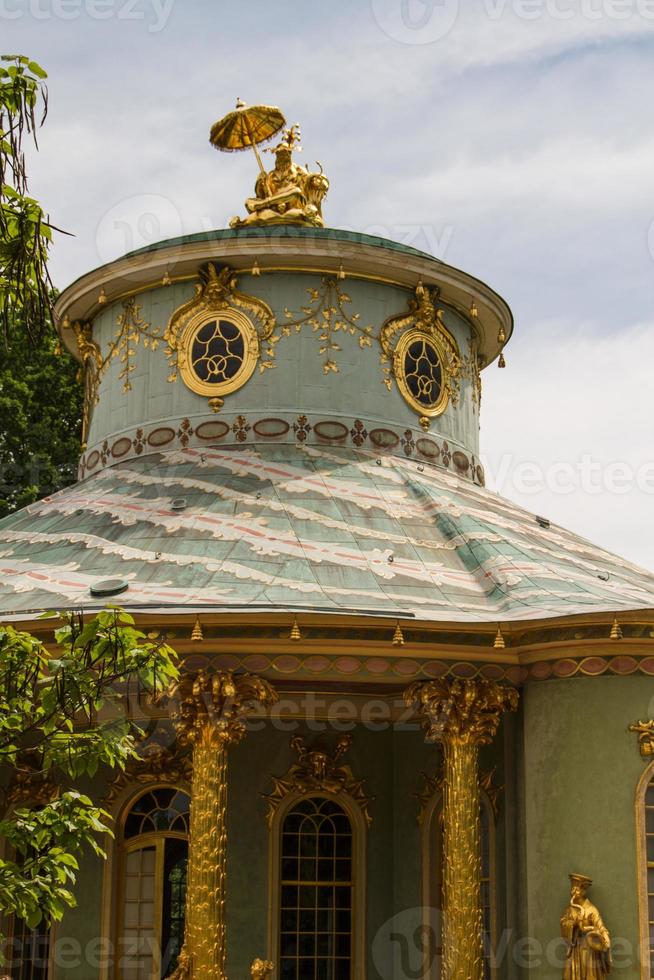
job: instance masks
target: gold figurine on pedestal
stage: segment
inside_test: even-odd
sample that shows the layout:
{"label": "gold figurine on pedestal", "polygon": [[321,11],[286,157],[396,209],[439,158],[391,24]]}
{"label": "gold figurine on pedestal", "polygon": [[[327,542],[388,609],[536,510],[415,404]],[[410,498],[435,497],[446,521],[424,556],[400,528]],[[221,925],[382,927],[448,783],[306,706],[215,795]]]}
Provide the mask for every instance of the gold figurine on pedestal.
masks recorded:
{"label": "gold figurine on pedestal", "polygon": [[267,151],[275,154],[275,167],[270,171],[266,172],[256,146],[269,139],[285,126],[285,118],[276,106],[247,106],[239,100],[235,110],[213,125],[210,135],[210,143],[219,150],[232,151],[253,148],[260,170],[255,187],[255,196],[247,199],[245,203],[248,214],[244,219],[234,217],[229,224],[233,228],[267,225],[288,224],[323,227],[321,206],[329,187],[329,182],[318,163],[319,172],[313,173],[293,162],[292,152],[301,150],[299,126],[295,125],[285,129],[280,143]]}
{"label": "gold figurine on pedestal", "polygon": [[570,903],[565,910],[561,919],[561,933],[568,946],[563,974],[564,980],[601,980],[611,971],[611,943],[609,934],[598,910],[587,897],[587,890],[592,884],[592,880],[584,875],[570,873],[571,891]]}

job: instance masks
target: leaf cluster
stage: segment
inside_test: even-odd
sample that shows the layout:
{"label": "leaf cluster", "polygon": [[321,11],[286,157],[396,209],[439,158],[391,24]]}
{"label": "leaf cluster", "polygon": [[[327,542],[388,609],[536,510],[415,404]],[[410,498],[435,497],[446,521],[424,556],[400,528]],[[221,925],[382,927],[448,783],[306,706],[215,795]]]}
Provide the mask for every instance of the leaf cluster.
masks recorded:
{"label": "leaf cluster", "polygon": [[[94,775],[100,765],[123,769],[129,759],[136,755],[136,729],[126,708],[131,698],[141,699],[145,691],[154,698],[178,677],[176,654],[166,643],[137,629],[131,616],[119,608],[109,608],[86,622],[81,614],[60,615],[61,624],[54,632],[57,653],[50,652],[38,638],[9,626],[0,626],[0,763],[9,764],[30,779],[54,778],[58,781]],[[59,919],[65,906],[75,904],[71,889],[77,868],[75,854],[85,842],[100,854],[94,835],[107,831],[106,814],[78,792],[66,792],[58,799],[38,809],[17,811],[0,822],[0,830],[15,850],[14,859],[0,862],[0,910],[18,915],[33,925],[43,917]]]}
{"label": "leaf cluster", "polygon": [[83,388],[80,380],[78,363],[61,346],[53,326],[48,326],[38,345],[30,345],[21,317],[16,325],[13,343],[8,347],[0,346],[0,518],[74,482],[76,478],[79,453],[83,400]]}
{"label": "leaf cluster", "polygon": [[[22,315],[31,341],[38,340],[51,317],[50,294],[51,284],[47,264],[48,251],[52,238],[52,228],[40,204],[29,196],[24,151],[24,138],[27,133],[36,141],[36,134],[47,113],[47,90],[44,84],[46,73],[37,63],[22,55],[2,55],[0,59],[0,326],[6,341],[13,332],[18,317]],[[39,105],[43,109],[38,117]]]}

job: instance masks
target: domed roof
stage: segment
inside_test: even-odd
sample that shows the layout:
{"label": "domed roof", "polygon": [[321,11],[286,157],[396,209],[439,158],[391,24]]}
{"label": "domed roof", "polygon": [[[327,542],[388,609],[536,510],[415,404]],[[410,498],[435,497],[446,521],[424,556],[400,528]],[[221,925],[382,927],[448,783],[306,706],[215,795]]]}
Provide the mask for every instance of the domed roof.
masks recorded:
{"label": "domed roof", "polygon": [[280,610],[388,615],[440,622],[480,623],[535,620],[586,613],[654,607],[654,576],[533,515],[468,480],[411,459],[343,447],[249,445],[170,450],[120,462],[57,494],[0,521],[0,608],[4,617],[53,608],[100,608],[108,599],[95,597],[105,579],[121,578],[128,586],[115,601],[127,608],[156,610],[163,615],[179,609]]}

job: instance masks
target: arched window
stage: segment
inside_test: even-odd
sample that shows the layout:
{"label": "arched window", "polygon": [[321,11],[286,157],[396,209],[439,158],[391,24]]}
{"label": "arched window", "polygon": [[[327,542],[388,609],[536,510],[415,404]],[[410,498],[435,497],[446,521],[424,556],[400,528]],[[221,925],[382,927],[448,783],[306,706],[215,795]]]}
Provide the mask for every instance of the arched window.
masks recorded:
{"label": "arched window", "polygon": [[280,870],[279,881],[279,980],[350,980],[352,973],[354,890],[354,856],[352,824],[348,815],[335,799],[315,796],[299,800],[285,813],[281,826]]}
{"label": "arched window", "polygon": [[[424,925],[426,934],[424,976],[436,980],[441,977],[442,937],[442,899],[443,877],[442,861],[443,845],[442,822],[442,793],[438,792],[427,806],[423,816],[423,890],[426,919]],[[494,859],[495,837],[495,814],[488,795],[482,791],[481,796],[480,821],[481,845],[481,900],[484,934],[484,980],[490,980],[493,975],[491,955],[495,944],[496,885]]]}
{"label": "arched window", "polygon": [[47,923],[43,922],[37,927],[32,929],[22,920],[16,918],[12,918],[9,931],[9,950],[8,954],[9,968],[9,975],[12,980],[47,980],[49,973],[50,945],[50,929]]}
{"label": "arched window", "polygon": [[188,848],[189,796],[173,786],[148,789],[132,802],[122,821],[119,899],[117,914],[118,938],[116,959],[118,980],[162,980],[174,970],[183,939]]}
{"label": "arched window", "polygon": [[646,980],[654,976],[654,764],[643,773],[637,790],[636,807],[639,889],[641,960],[641,977]]}

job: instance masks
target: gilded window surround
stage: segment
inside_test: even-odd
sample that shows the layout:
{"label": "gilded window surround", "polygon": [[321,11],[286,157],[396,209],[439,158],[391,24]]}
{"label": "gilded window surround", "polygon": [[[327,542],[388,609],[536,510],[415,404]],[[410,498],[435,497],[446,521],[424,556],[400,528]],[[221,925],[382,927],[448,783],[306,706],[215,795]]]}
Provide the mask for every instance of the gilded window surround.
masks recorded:
{"label": "gilded window surround", "polygon": [[344,790],[337,793],[322,790],[305,792],[291,791],[279,803],[269,823],[269,859],[268,944],[268,959],[274,963],[276,971],[279,960],[281,830],[285,816],[295,805],[304,800],[314,798],[332,799],[342,807],[351,822],[353,842],[352,960],[352,980],[366,980],[366,911],[367,821],[359,803]]}
{"label": "gilded window surround", "polygon": [[[122,897],[122,856],[128,848],[141,847],[146,837],[155,839],[165,836],[186,839],[186,835],[178,832],[166,832],[144,835],[134,839],[134,845],[125,844],[123,834],[125,821],[133,803],[141,796],[150,791],[160,789],[175,789],[185,793],[191,797],[191,784],[186,780],[168,781],[154,779],[150,782],[133,782],[122,787],[112,800],[109,811],[114,827],[114,836],[105,835],[103,846],[106,856],[104,867],[102,885],[100,936],[110,941],[114,951],[119,925],[119,913]],[[119,975],[113,956],[106,958],[102,957],[98,980],[113,980]]]}
{"label": "gilded window surround", "polygon": [[641,775],[636,788],[634,809],[635,817],[636,859],[638,906],[639,930],[639,961],[640,965],[639,974],[642,980],[650,980],[649,915],[649,909],[647,879],[647,864],[645,806],[645,799],[650,783],[654,778],[654,760],[645,769]]}

